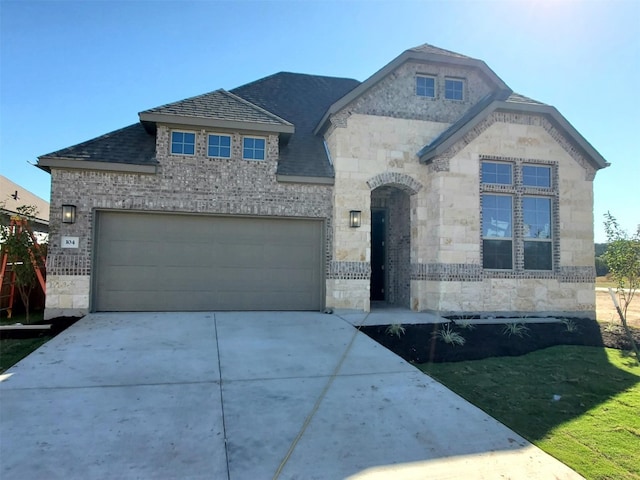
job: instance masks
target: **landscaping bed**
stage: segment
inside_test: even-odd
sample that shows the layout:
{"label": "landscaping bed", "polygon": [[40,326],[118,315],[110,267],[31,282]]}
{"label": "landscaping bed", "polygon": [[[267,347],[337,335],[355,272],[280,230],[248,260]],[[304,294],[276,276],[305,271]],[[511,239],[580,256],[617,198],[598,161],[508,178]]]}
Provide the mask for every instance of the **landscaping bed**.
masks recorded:
{"label": "landscaping bed", "polygon": [[[631,348],[621,327],[600,324],[594,320],[573,318],[561,323],[526,323],[526,329],[516,332],[504,324],[475,324],[464,321],[451,322],[447,324],[434,324],[402,325],[404,332],[393,333],[387,326],[369,326],[361,327],[361,331],[379,343],[411,363],[444,362],[454,362],[504,356],[518,356],[556,345],[576,345],[606,347],[622,350],[627,350]],[[461,336],[465,340],[463,345],[447,343],[437,334],[448,326],[451,331]],[[634,338],[640,343],[640,329],[634,329]]]}
{"label": "landscaping bed", "polygon": [[[24,327],[37,326],[42,326],[51,325],[50,329],[29,329],[27,328],[21,329],[19,325],[15,325],[15,328],[6,330],[0,330],[0,339],[22,339],[44,337],[42,336],[52,337],[58,334],[78,321],[82,317],[59,317],[46,320],[40,320],[23,324]],[[12,327],[11,320],[6,318],[3,323],[8,327]]]}

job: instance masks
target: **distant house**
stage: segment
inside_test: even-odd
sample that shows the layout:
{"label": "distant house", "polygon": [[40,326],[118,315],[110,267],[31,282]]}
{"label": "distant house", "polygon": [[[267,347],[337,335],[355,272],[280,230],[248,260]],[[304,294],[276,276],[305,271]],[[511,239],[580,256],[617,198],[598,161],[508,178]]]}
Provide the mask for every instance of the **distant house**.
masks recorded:
{"label": "distant house", "polygon": [[[552,314],[594,316],[593,178],[607,163],[555,108],[515,93],[483,61],[424,44],[404,52],[365,81],[281,72],[228,91],[220,90],[143,111],[138,123],[39,158],[38,166],[52,174],[52,221],[56,228],[49,247],[46,316],[102,311],[209,310],[320,310],[324,308],[368,310],[382,302],[419,311],[466,314]],[[74,223],[62,223],[62,205],[74,206]]]}
{"label": "distant house", "polygon": [[36,218],[33,219],[32,224],[35,236],[39,243],[44,243],[48,240],[49,224],[49,203],[5,177],[0,175],[0,215],[2,218],[2,224],[8,224],[11,217],[17,214],[18,207],[25,206],[34,206],[37,210]]}

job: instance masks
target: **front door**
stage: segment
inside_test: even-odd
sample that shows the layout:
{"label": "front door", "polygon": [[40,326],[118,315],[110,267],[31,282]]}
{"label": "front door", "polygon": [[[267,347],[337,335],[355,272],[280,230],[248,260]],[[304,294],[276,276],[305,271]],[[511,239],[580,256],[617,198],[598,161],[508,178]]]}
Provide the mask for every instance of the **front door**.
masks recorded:
{"label": "front door", "polygon": [[386,236],[386,214],[385,210],[379,209],[372,209],[371,246],[371,271],[370,300],[375,301],[385,301],[385,281],[386,275],[385,268],[386,252],[385,248]]}

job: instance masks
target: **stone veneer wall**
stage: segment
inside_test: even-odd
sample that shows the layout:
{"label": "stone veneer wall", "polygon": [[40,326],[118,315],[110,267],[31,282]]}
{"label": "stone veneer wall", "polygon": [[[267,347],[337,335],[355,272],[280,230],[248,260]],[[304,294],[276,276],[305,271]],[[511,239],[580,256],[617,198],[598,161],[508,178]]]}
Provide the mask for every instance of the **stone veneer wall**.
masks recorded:
{"label": "stone veneer wall", "polygon": [[[316,218],[326,219],[326,269],[329,270],[332,235],[331,185],[280,183],[276,181],[278,150],[278,135],[268,135],[266,161],[248,161],[241,158],[241,133],[232,131],[234,147],[231,160],[206,157],[206,133],[203,129],[197,132],[196,154],[192,156],[169,155],[170,128],[160,125],[157,134],[156,146],[159,165],[157,174],[138,174],[104,171],[52,169],[51,226],[48,261],[46,318],[62,315],[82,315],[90,310],[93,226],[95,211],[100,209],[145,211]],[[73,224],[61,224],[61,204],[73,204],[77,206],[77,221]],[[80,238],[79,249],[61,249],[61,236],[75,236]]]}
{"label": "stone veneer wall", "polygon": [[[340,306],[354,308],[367,303],[368,291],[362,287],[368,278],[370,255],[369,247],[371,194],[374,188],[386,185],[411,189],[408,184],[421,185],[410,194],[411,248],[411,307],[416,310],[429,310],[443,313],[460,312],[478,313],[513,312],[593,315],[595,309],[593,253],[592,182],[594,170],[563,137],[542,118],[534,115],[493,114],[479,129],[451,149],[455,154],[445,156],[445,162],[436,159],[431,165],[420,165],[415,154],[447,126],[439,123],[359,114],[349,111],[344,124],[328,130],[327,141],[336,169],[334,196],[334,259],[341,263],[357,264],[362,276],[355,282],[344,276],[339,289]],[[510,159],[515,162],[535,161],[555,165],[557,190],[551,195],[555,201],[555,268],[554,272],[509,271],[505,272],[483,271],[481,264],[480,195],[479,168],[482,157]],[[347,219],[349,209],[362,209],[364,225],[358,231],[348,230]],[[328,284],[328,305],[334,291]]]}

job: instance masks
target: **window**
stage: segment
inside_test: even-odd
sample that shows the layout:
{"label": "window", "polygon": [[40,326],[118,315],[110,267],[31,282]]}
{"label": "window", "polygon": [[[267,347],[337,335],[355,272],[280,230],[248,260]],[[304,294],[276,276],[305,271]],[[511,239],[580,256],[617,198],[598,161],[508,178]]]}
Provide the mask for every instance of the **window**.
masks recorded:
{"label": "window", "polygon": [[227,135],[210,134],[208,137],[208,157],[231,158],[231,137]]}
{"label": "window", "polygon": [[464,84],[463,80],[459,79],[445,79],[445,98],[452,100],[463,100],[463,92]]}
{"label": "window", "polygon": [[482,224],[483,246],[483,267],[487,269],[513,269],[513,249],[512,226],[513,210],[512,197],[508,195],[502,195],[484,194],[482,197]]}
{"label": "window", "polygon": [[173,131],[171,135],[171,153],[179,155],[194,155],[195,151],[195,133],[191,132],[187,132]]}
{"label": "window", "polygon": [[523,179],[523,185],[527,186],[549,188],[551,187],[551,168],[546,166],[523,165],[522,169]]}
{"label": "window", "polygon": [[507,163],[482,162],[482,184],[495,184],[512,185],[512,165]]}
{"label": "window", "polygon": [[[557,191],[552,191],[552,166],[527,164],[516,159],[511,163],[496,161],[481,161],[481,207],[483,267],[487,269],[524,271],[533,270],[553,270],[554,228],[553,199],[557,197]],[[526,187],[549,188],[548,196],[538,195],[534,196]]]}
{"label": "window", "polygon": [[544,197],[529,197],[525,196],[522,200],[523,218],[524,256],[524,266],[525,270],[552,270],[552,235],[551,222],[552,218],[551,209],[551,199]]}
{"label": "window", "polygon": [[250,160],[265,160],[265,146],[266,142],[264,138],[244,137],[243,140],[243,158]]}
{"label": "window", "polygon": [[428,76],[416,76],[416,95],[431,98],[435,98],[435,78]]}

